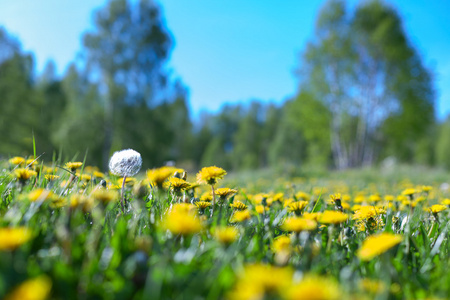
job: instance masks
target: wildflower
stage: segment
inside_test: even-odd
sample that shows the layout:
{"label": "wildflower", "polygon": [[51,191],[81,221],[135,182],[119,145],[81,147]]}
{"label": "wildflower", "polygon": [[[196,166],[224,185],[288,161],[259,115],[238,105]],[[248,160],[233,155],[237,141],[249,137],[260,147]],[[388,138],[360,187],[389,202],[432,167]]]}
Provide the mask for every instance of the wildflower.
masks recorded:
{"label": "wildflower", "polygon": [[219,242],[223,244],[228,245],[232,243],[237,239],[238,235],[238,231],[235,227],[231,227],[227,226],[229,227],[217,227],[214,231],[214,236]]}
{"label": "wildflower", "polygon": [[337,209],[341,211],[342,212],[343,210],[341,202],[341,194],[339,193],[334,194],[330,195],[330,197],[333,203],[336,205]]}
{"label": "wildflower", "polygon": [[318,212],[310,213],[305,212],[302,217],[306,219],[315,220],[313,221],[318,221],[318,220],[322,213]]}
{"label": "wildflower", "polygon": [[75,169],[82,168],[80,167],[84,164],[81,162],[68,162],[65,164],[65,168],[71,170],[69,171],[74,172],[77,170]]}
{"label": "wildflower", "polygon": [[298,200],[305,201],[309,201],[311,196],[308,194],[302,191],[300,191],[295,194],[295,198]]}
{"label": "wildflower", "polygon": [[335,300],[342,299],[343,295],[338,283],[331,279],[326,277],[320,277],[313,275],[306,275],[300,282],[285,290],[284,297],[285,299],[306,300],[310,300],[314,299],[321,300]]}
{"label": "wildflower", "polygon": [[244,220],[249,220],[251,217],[250,211],[248,210],[244,210],[240,211],[235,211],[231,218],[230,222],[232,223],[241,222],[246,221]]}
{"label": "wildflower", "polygon": [[240,201],[235,201],[229,206],[237,210],[242,210],[240,211],[247,209],[247,205],[246,205]]}
{"label": "wildflower", "polygon": [[85,212],[87,212],[91,211],[94,205],[94,201],[93,203],[94,198],[92,197],[88,197],[81,194],[72,194],[69,200],[69,204],[71,208],[80,208]]}
{"label": "wildflower", "polygon": [[11,165],[20,166],[18,165],[23,165],[25,162],[25,158],[16,156],[17,157],[14,157],[10,159],[9,158],[9,162]]}
{"label": "wildflower", "polygon": [[417,192],[417,190],[413,188],[409,188],[407,189],[406,189],[402,191],[402,195],[407,196],[409,196],[410,199],[412,199],[414,194],[418,193]]}
{"label": "wildflower", "polygon": [[134,150],[130,149],[125,149],[127,150],[116,151],[112,156],[109,163],[109,168],[112,174],[124,177],[130,177],[136,175],[139,171],[142,165],[142,159],[140,153]]}
{"label": "wildflower", "polygon": [[57,175],[47,174],[46,173],[45,178],[47,181],[52,181],[56,180],[60,178],[61,177]]}
{"label": "wildflower", "polygon": [[187,235],[194,234],[198,232],[203,228],[202,224],[198,218],[193,214],[179,209],[175,209],[169,212],[168,212],[163,221],[162,227],[167,230],[168,230],[174,234]]}
{"label": "wildflower", "polygon": [[268,208],[266,208],[262,205],[256,205],[255,207],[255,211],[259,214],[263,214],[267,209],[268,211]]}
{"label": "wildflower", "polygon": [[209,185],[213,185],[216,184],[218,179],[222,179],[227,173],[224,169],[214,166],[210,166],[212,167],[205,167],[201,169],[197,175],[197,181],[200,183],[205,183]]}
{"label": "wildflower", "polygon": [[288,204],[288,211],[290,212],[294,212],[297,216],[301,215],[302,212],[305,207],[307,206],[308,202],[306,201],[298,201],[296,202],[295,202]]}
{"label": "wildflower", "polygon": [[443,206],[444,205],[450,206],[450,199],[444,199],[442,202]]}
{"label": "wildflower", "polygon": [[164,167],[148,170],[147,171],[147,178],[149,182],[153,185],[157,185],[156,186],[161,189],[163,186],[164,181],[171,176],[176,172],[180,172],[184,171],[181,169],[177,169],[173,167],[166,166],[162,166]]}
{"label": "wildflower", "polygon": [[202,194],[200,198],[201,201],[205,201],[210,202],[212,201],[212,194],[210,192],[206,192]]}
{"label": "wildflower", "polygon": [[280,236],[274,239],[272,248],[273,252],[277,253],[281,252],[285,252],[289,253],[291,249],[291,239],[287,236],[282,235],[284,236]]}
{"label": "wildflower", "polygon": [[105,174],[99,171],[93,171],[92,174],[93,177],[98,178],[104,178],[105,176]]}
{"label": "wildflower", "polygon": [[19,168],[13,171],[15,176],[19,181],[24,183],[32,177],[33,177],[37,176],[37,172],[34,171],[29,169],[23,168]]}
{"label": "wildflower", "polygon": [[176,203],[171,207],[171,211],[176,211],[186,213],[190,213],[194,214],[196,206],[194,204],[186,203]]}
{"label": "wildflower", "polygon": [[38,188],[36,189],[35,189],[26,196],[30,201],[34,202],[39,201],[43,201],[48,199],[52,199],[57,196],[50,190],[42,189],[43,188]]}
{"label": "wildflower", "polygon": [[25,227],[18,227],[14,228],[0,228],[0,250],[13,250],[30,240],[32,235],[31,230]]}
{"label": "wildflower", "polygon": [[375,207],[376,206],[359,206],[352,218],[355,220],[366,220],[370,218],[374,218],[381,214],[385,214],[386,212],[384,209]]}
{"label": "wildflower", "polygon": [[228,188],[217,188],[219,189],[215,190],[216,195],[218,195],[220,199],[220,200],[224,200],[229,196],[233,195],[237,193],[237,190]]}
{"label": "wildflower", "polygon": [[50,279],[44,275],[39,276],[33,279],[30,279],[24,282],[14,289],[11,293],[6,296],[5,300],[43,300],[47,299],[50,293],[51,288],[52,284]]}
{"label": "wildflower", "polygon": [[348,219],[348,215],[344,213],[337,211],[330,211],[326,210],[328,211],[324,211],[318,219],[319,222],[323,224],[339,224],[344,222]]}
{"label": "wildflower", "polygon": [[229,296],[230,299],[264,299],[266,295],[276,296],[282,294],[292,283],[293,270],[288,267],[276,267],[262,264],[246,265],[243,271],[239,276],[235,287]]}
{"label": "wildflower", "polygon": [[203,210],[212,205],[210,204],[212,203],[205,201],[198,201],[194,203],[196,204],[195,205],[201,210]]}
{"label": "wildflower", "polygon": [[171,177],[168,182],[167,184],[177,193],[181,192],[181,191],[186,189],[189,188],[190,184],[186,181],[182,179],[175,177]]}
{"label": "wildflower", "polygon": [[111,202],[116,202],[114,201],[118,200],[119,196],[117,192],[113,190],[97,189],[90,194],[90,197],[105,204],[107,204]]}
{"label": "wildflower", "polygon": [[426,209],[426,211],[430,212],[434,214],[436,214],[447,209],[448,208],[444,205],[436,204],[437,205],[432,205],[431,207]]}
{"label": "wildflower", "polygon": [[311,231],[317,228],[317,222],[313,220],[303,218],[293,217],[288,217],[281,226],[282,229],[286,231],[300,232],[303,231]]}
{"label": "wildflower", "polygon": [[117,182],[119,186],[122,186],[124,183],[125,180],[125,185],[130,186],[135,186],[133,185],[137,182],[136,178],[130,177],[126,177],[124,181],[124,178],[119,178]]}
{"label": "wildflower", "polygon": [[362,260],[368,261],[377,256],[385,252],[401,242],[403,236],[389,233],[383,233],[375,235],[369,236],[363,243],[361,247],[358,251],[357,256]]}
{"label": "wildflower", "polygon": [[382,293],[384,292],[386,288],[385,284],[381,281],[367,278],[363,279],[359,282],[359,284],[360,288],[364,291],[373,294],[377,294]]}

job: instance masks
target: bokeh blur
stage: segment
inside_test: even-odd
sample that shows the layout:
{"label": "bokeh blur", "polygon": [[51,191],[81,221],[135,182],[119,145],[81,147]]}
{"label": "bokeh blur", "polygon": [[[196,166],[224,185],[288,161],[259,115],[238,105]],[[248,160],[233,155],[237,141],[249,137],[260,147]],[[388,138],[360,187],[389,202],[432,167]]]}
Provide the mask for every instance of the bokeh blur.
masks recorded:
{"label": "bokeh blur", "polygon": [[[190,112],[189,85],[181,78],[172,76],[168,65],[178,35],[165,23],[164,4],[148,0],[110,0],[93,12],[93,25],[82,34],[81,50],[63,74],[58,74],[56,64],[50,61],[42,71],[36,70],[33,52],[25,51],[19,39],[0,23],[0,156],[31,155],[36,150],[46,161],[58,158],[69,160],[86,158],[88,163],[106,166],[112,151],[131,147],[142,154],[145,169],[173,162],[187,169],[197,169],[202,166],[215,165],[231,170],[253,169],[289,165],[344,169],[391,163],[406,163],[450,168],[450,120],[438,116],[436,79],[432,70],[406,31],[401,13],[394,5],[381,1],[362,1],[351,5],[344,1],[324,1],[311,27],[309,38],[292,66],[297,87],[294,95],[282,101],[270,102],[255,99],[221,106],[219,110],[212,112]],[[254,53],[262,50],[255,46]]]}

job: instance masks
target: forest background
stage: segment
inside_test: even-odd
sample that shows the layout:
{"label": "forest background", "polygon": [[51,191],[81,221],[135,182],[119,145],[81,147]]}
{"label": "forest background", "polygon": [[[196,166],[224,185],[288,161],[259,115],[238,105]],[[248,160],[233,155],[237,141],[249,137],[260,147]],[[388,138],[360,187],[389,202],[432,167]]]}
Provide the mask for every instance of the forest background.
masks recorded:
{"label": "forest background", "polygon": [[49,62],[42,72],[36,72],[33,54],[23,50],[20,42],[4,26],[0,29],[0,156],[32,155],[34,137],[38,155],[43,154],[46,161],[58,158],[65,160],[86,160],[90,164],[106,167],[111,152],[125,148],[133,148],[143,155],[145,168],[157,167],[171,162],[192,171],[203,166],[216,165],[229,170],[257,169],[271,167],[286,170],[303,167],[321,170],[354,168],[404,163],[450,168],[450,119],[437,119],[436,114],[436,95],[434,74],[407,36],[400,15],[394,7],[382,1],[362,1],[351,11],[345,1],[327,1],[317,16],[313,34],[305,48],[299,55],[295,73],[298,83],[297,95],[280,103],[269,103],[255,99],[236,104],[225,104],[216,112],[203,112],[193,117],[189,110],[189,89],[180,78],[173,78],[167,65],[175,38],[165,24],[160,5],[156,2],[145,0],[138,1],[112,0],[94,12],[94,28],[83,33],[80,53],[62,76],[57,75],[55,63]]}

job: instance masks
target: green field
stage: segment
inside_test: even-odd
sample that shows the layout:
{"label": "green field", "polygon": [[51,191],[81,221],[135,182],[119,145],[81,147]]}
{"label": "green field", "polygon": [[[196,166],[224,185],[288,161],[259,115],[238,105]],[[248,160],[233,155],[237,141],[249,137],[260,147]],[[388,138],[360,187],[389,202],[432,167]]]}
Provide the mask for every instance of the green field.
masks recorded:
{"label": "green field", "polygon": [[450,191],[444,183],[449,177],[447,172],[413,167],[401,166],[391,170],[369,169],[340,172],[306,170],[294,167],[226,174],[219,168],[206,168],[186,175],[182,169],[167,167],[144,171],[122,182],[120,177],[102,173],[96,167],[58,162],[43,162],[39,160],[15,158],[1,161],[0,184],[0,298],[13,299],[447,299],[450,294],[449,215]]}

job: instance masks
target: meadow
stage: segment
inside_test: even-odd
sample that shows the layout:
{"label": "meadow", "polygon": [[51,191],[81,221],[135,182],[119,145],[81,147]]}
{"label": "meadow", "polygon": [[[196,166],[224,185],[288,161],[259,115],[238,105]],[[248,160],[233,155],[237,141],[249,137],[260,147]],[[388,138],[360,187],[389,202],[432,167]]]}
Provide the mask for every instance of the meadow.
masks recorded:
{"label": "meadow", "polygon": [[191,173],[174,166],[143,170],[134,177],[101,172],[96,166],[87,166],[82,162],[46,162],[34,157],[14,157],[0,162],[0,298],[5,299],[420,299],[448,299],[450,294],[449,221],[450,192],[445,173],[406,167],[388,171],[376,169],[341,172],[334,171],[304,172],[296,168],[254,171],[227,174],[226,170],[211,165]]}

